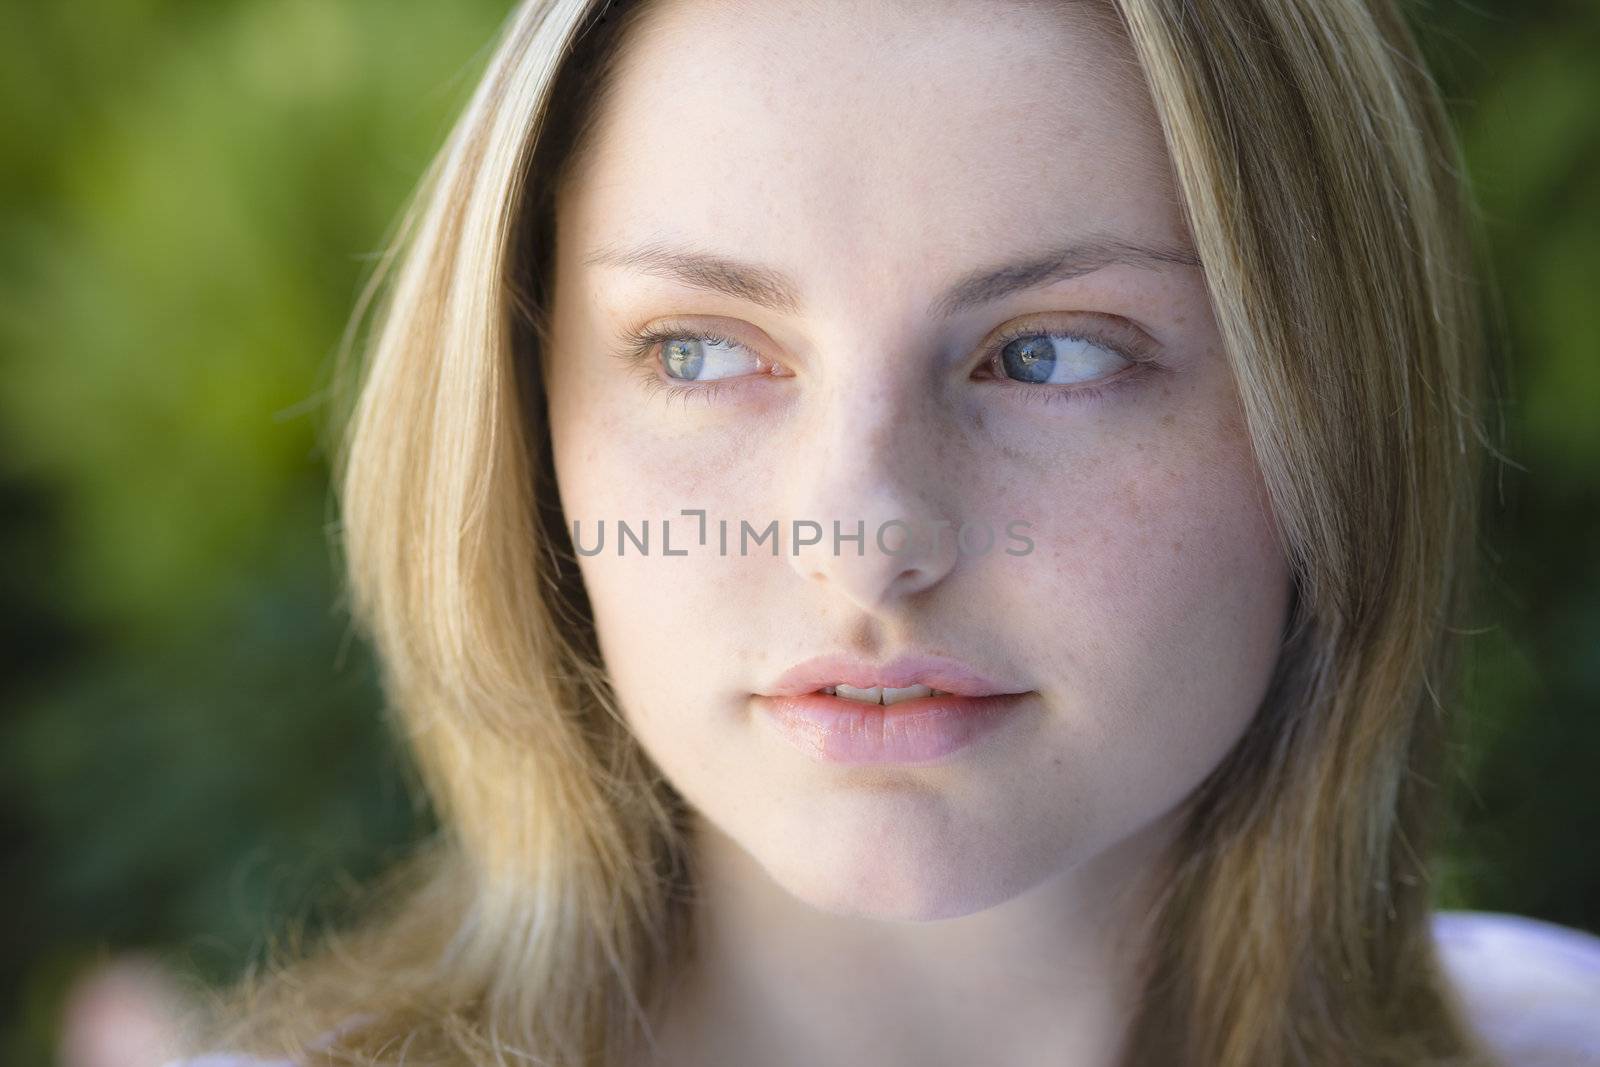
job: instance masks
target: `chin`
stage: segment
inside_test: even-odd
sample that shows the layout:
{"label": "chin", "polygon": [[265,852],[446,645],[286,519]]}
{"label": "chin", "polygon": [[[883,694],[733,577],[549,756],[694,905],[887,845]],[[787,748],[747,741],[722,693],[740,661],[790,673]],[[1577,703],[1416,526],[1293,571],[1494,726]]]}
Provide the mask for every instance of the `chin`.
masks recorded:
{"label": "chin", "polygon": [[1019,859],[1011,863],[987,850],[963,849],[942,835],[902,831],[897,835],[893,826],[878,832],[837,833],[820,840],[803,840],[777,855],[758,856],[770,877],[791,895],[818,910],[843,917],[914,923],[960,918],[1006,903],[1042,880],[1045,873],[1029,870]]}

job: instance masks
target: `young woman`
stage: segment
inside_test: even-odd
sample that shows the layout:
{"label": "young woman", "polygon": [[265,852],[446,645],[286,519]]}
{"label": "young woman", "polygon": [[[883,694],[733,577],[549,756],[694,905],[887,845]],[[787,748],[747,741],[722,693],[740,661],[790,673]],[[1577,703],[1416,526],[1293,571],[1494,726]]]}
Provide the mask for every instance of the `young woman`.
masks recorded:
{"label": "young woman", "polygon": [[[1487,393],[1469,218],[1447,120],[1395,4],[1288,0],[871,3],[542,0],[521,5],[369,292],[383,294],[338,469],[353,608],[378,649],[395,715],[446,830],[384,887],[367,921],[235,989],[205,1046],[311,1062],[611,1065],[1479,1065],[1533,1061],[1533,1040],[1500,1026],[1503,997],[1483,997],[1472,916],[1434,916],[1428,864],[1452,716],[1452,637],[1468,619]],[[1509,943],[1579,991],[1584,935],[1568,931],[1546,952],[1530,933]]]}

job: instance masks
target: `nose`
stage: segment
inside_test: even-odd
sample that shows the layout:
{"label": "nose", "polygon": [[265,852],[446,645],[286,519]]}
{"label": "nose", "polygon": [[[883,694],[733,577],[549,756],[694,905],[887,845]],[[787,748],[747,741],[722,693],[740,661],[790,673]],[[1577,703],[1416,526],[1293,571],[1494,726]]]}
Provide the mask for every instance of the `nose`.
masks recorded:
{"label": "nose", "polygon": [[861,388],[843,387],[813,423],[816,435],[796,450],[793,505],[787,556],[798,573],[867,612],[879,613],[943,580],[959,558],[958,525],[946,502],[955,485],[944,459],[936,406],[926,392],[913,387],[864,383]]}

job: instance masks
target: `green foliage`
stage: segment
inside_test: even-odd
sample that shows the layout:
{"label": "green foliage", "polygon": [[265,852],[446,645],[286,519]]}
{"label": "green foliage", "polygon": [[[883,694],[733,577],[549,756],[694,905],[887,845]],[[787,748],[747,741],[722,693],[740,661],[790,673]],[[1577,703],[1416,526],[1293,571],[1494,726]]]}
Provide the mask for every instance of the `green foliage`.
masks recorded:
{"label": "green foliage", "polygon": [[1600,744],[1600,440],[1600,307],[1591,290],[1600,270],[1600,128],[1593,105],[1600,100],[1600,68],[1587,59],[1600,44],[1600,9],[1588,3],[1484,6],[1436,2],[1417,9],[1430,62],[1455,113],[1484,227],[1503,320],[1496,353],[1504,378],[1502,407],[1510,465],[1500,468],[1496,496],[1489,501],[1489,594],[1468,653],[1466,749],[1442,890],[1448,904],[1532,915],[1592,930],[1600,928],[1600,803],[1590,763]]}
{"label": "green foliage", "polygon": [[101,947],[171,949],[212,979],[232,974],[278,920],[321,904],[325,884],[366,874],[430,823],[406,801],[366,651],[346,633],[328,538],[327,460],[317,428],[333,353],[359,285],[401,202],[465,98],[504,6],[412,2],[124,3],[6,5],[0,12],[0,191],[0,483],[5,642],[0,754],[7,851],[8,943],[0,969],[0,1001],[24,1008],[0,1023],[0,1063],[48,1063],[64,981]]}

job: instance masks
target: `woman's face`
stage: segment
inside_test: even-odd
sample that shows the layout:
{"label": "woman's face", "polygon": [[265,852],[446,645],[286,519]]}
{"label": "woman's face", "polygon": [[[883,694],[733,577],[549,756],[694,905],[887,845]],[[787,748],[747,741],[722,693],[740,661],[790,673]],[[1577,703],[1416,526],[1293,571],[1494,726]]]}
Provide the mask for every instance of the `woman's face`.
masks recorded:
{"label": "woman's face", "polygon": [[[962,915],[1001,903],[1158,825],[1232,747],[1260,702],[1276,659],[1291,589],[1156,119],[1128,43],[1080,6],[971,2],[851,5],[836,12],[794,0],[734,5],[668,0],[628,46],[586,167],[560,192],[551,345],[544,355],[555,469],[570,532],[600,554],[579,557],[605,661],[637,739],[696,811],[796,897],[833,912],[917,920]],[[953,657],[1017,698],[968,744],[866,763],[841,760],[851,738],[799,745],[776,727],[767,695],[794,664],[834,652],[882,665],[902,654]],[[619,519],[650,542],[617,541]],[[754,540],[776,521],[777,543]]]}

